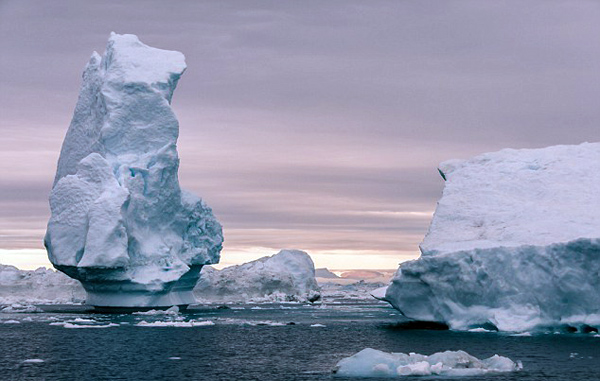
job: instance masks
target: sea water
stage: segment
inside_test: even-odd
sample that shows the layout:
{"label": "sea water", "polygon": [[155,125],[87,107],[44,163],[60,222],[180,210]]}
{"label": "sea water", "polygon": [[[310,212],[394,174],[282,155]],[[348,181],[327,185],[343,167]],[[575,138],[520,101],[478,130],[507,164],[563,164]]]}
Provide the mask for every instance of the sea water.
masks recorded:
{"label": "sea water", "polygon": [[540,334],[525,336],[485,332],[461,332],[413,329],[398,323],[403,321],[396,311],[384,303],[376,301],[339,301],[332,303],[310,305],[289,303],[283,304],[218,306],[195,306],[179,314],[95,314],[86,306],[42,306],[43,313],[0,313],[0,380],[152,380],[175,379],[206,380],[328,380],[334,378],[332,371],[338,361],[367,347],[389,352],[413,352],[425,354],[448,350],[463,350],[481,359],[498,354],[523,363],[523,370],[515,373],[476,377],[477,380],[571,380],[575,381],[600,380],[600,338],[593,334]]}

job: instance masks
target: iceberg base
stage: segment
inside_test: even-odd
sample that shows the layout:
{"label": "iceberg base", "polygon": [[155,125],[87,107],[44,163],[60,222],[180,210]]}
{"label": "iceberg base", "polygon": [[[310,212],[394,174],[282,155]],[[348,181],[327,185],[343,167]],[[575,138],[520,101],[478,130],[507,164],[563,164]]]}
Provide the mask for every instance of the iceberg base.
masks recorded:
{"label": "iceberg base", "polygon": [[187,305],[197,303],[192,291],[199,278],[202,265],[195,265],[177,279],[171,280],[161,280],[155,276],[149,281],[143,283],[132,281],[127,269],[123,268],[84,268],[61,266],[56,266],[59,270],[80,281],[87,294],[85,304],[92,306],[97,310],[132,310],[157,309],[178,306],[185,308]]}

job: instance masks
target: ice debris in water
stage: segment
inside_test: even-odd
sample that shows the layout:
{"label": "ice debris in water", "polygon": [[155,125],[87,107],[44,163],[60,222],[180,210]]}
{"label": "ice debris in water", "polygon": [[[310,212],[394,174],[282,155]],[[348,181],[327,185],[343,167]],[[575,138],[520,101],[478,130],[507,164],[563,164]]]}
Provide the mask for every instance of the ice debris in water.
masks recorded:
{"label": "ice debris in water", "polygon": [[453,329],[464,330],[480,327],[489,327],[502,331],[524,332],[534,329],[567,325],[569,330],[584,332],[600,326],[600,299],[598,274],[600,269],[600,201],[598,194],[600,180],[600,143],[586,143],[573,146],[555,146],[542,149],[506,150],[485,154],[463,161],[442,162],[439,169],[445,181],[445,187],[428,232],[421,245],[421,258],[401,264],[384,298],[407,317],[415,320],[445,323]]}
{"label": "ice debris in water", "polygon": [[212,326],[216,324],[211,321],[197,321],[191,320],[189,321],[155,321],[153,322],[141,321],[135,325],[137,326],[142,327],[195,327]]}
{"label": "ice debris in water", "polygon": [[120,35],[112,33],[104,56],[94,53],[86,67],[75,112],[64,141],[50,198],[51,217],[49,221],[45,241],[49,259],[57,269],[82,282],[87,294],[86,303],[96,306],[117,307],[163,307],[193,303],[192,290],[204,265],[218,263],[223,240],[222,229],[209,207],[199,198],[180,189],[178,178],[179,160],[176,145],[179,133],[179,125],[170,105],[175,88],[186,67],[184,56],[180,52],[157,49],[141,43],[135,35]]}
{"label": "ice debris in water", "polygon": [[0,310],[0,312],[5,313],[39,313],[44,311],[38,307],[34,305],[15,303],[13,304],[5,307]]}
{"label": "ice debris in water", "polygon": [[347,377],[388,377],[411,376],[430,376],[434,375],[453,376],[478,376],[491,373],[515,372],[522,369],[522,363],[514,362],[508,358],[496,355],[486,359],[481,360],[463,351],[448,351],[435,353],[429,356],[413,353],[408,354],[400,353],[388,353],[370,348],[366,348],[352,356],[338,362],[333,372],[336,376]]}
{"label": "ice debris in water", "polygon": [[26,363],[43,363],[46,361],[42,359],[32,358],[34,359],[27,359],[21,362]]}
{"label": "ice debris in water", "polygon": [[150,316],[165,315],[169,315],[174,316],[179,315],[179,307],[177,306],[173,306],[165,310],[160,310],[138,311],[132,313],[135,315],[145,315]]}

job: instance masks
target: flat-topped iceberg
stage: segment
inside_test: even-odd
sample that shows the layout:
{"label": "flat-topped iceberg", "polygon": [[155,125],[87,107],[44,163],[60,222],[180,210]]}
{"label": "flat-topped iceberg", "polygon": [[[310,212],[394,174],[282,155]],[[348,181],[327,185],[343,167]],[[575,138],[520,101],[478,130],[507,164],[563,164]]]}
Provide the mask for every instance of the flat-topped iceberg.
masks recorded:
{"label": "flat-topped iceberg", "polygon": [[74,115],[64,141],[50,198],[51,215],[45,239],[49,259],[57,269],[82,282],[87,294],[87,304],[105,307],[154,307],[189,304],[195,302],[191,290],[195,286],[202,266],[218,262],[223,239],[221,226],[214,217],[210,208],[199,198],[180,189],[178,178],[179,159],[176,148],[179,126],[170,104],[177,82],[186,68],[183,54],[145,46],[135,35],[119,35],[112,33],[103,57],[94,52],[84,71],[83,82]]}
{"label": "flat-topped iceberg", "polygon": [[416,320],[442,322],[457,330],[485,326],[504,331],[526,331],[537,327],[566,325],[584,331],[600,327],[600,180],[600,143],[585,143],[577,146],[557,146],[541,149],[514,150],[510,149],[481,155],[465,161],[449,161],[441,164],[439,170],[445,181],[445,187],[428,232],[421,246],[422,255],[419,259],[401,264],[384,298],[406,316]]}
{"label": "flat-topped iceberg", "polygon": [[320,298],[319,287],[315,278],[315,270],[313,261],[307,253],[297,250],[281,250],[279,253],[240,265],[232,266],[219,270],[207,266],[202,272],[201,280],[194,291],[198,296],[198,300],[209,303],[215,302],[222,303],[257,302],[307,301],[312,302]]}

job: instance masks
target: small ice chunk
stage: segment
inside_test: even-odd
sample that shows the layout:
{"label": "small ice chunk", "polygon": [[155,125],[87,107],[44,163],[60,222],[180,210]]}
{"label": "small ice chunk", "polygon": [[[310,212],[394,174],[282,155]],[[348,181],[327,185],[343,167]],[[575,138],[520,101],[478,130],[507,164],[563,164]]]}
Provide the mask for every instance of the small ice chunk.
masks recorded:
{"label": "small ice chunk", "polygon": [[216,324],[211,321],[194,321],[158,321],[152,322],[142,321],[136,324],[136,326],[143,327],[188,327],[211,326]]}
{"label": "small ice chunk", "polygon": [[24,304],[15,303],[2,309],[0,312],[5,313],[37,313],[42,312],[44,311],[34,305]]}
{"label": "small ice chunk", "polygon": [[484,333],[495,332],[490,330],[489,330],[479,327],[481,328],[475,328],[467,330],[470,332],[480,333]]}
{"label": "small ice chunk", "polygon": [[73,329],[97,328],[106,328],[115,327],[119,326],[119,324],[111,323],[109,323],[105,325],[96,325],[74,324],[67,322],[66,321],[63,325],[64,328]]}
{"label": "small ice chunk", "polygon": [[32,358],[34,359],[27,359],[22,362],[24,363],[43,363],[46,361],[42,359]]}
{"label": "small ice chunk", "polygon": [[134,315],[145,315],[149,316],[158,315],[178,315],[179,313],[179,307],[177,306],[173,306],[165,310],[157,310],[151,309],[153,310],[145,311],[133,312]]}
{"label": "small ice chunk", "polygon": [[318,323],[310,325],[310,327],[326,327],[326,325],[321,324]]}
{"label": "small ice chunk", "polygon": [[20,324],[20,321],[14,320],[7,320],[2,322],[4,323],[2,324]]}

